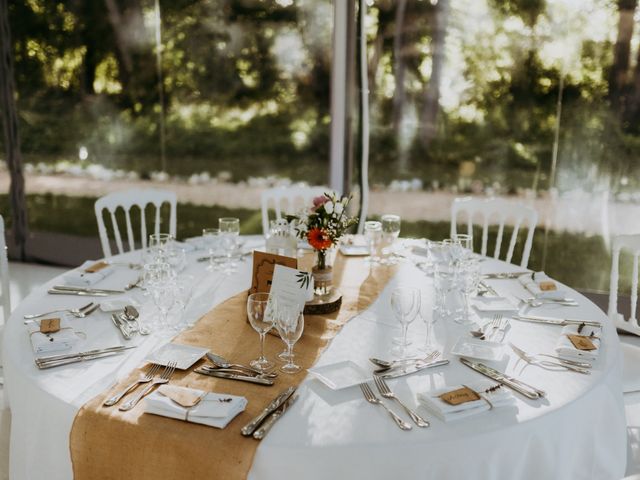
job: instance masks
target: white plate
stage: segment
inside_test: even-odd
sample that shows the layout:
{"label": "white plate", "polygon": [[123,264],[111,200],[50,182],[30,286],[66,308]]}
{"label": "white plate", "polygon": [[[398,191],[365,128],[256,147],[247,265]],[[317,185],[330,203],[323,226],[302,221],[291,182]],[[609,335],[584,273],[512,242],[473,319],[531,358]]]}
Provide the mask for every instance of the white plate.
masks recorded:
{"label": "white plate", "polygon": [[182,370],[186,370],[203,357],[210,349],[170,343],[168,343],[148,355],[145,360],[151,363],[166,366],[171,362],[177,362],[176,368]]}
{"label": "white plate", "polygon": [[368,246],[362,245],[340,245],[340,251],[343,255],[348,256],[366,256],[370,254],[370,250]]}
{"label": "white plate", "polygon": [[497,361],[501,360],[504,354],[504,344],[493,342],[470,337],[461,337],[450,352],[456,355],[483,360]]}
{"label": "white plate", "polygon": [[307,370],[309,372],[333,390],[338,390],[360,384],[370,379],[371,374],[366,372],[358,365],[350,361],[344,361],[336,363],[318,367],[314,367]]}
{"label": "white plate", "polygon": [[518,307],[513,304],[510,300],[504,297],[477,297],[473,299],[473,307],[480,312],[518,312]]}

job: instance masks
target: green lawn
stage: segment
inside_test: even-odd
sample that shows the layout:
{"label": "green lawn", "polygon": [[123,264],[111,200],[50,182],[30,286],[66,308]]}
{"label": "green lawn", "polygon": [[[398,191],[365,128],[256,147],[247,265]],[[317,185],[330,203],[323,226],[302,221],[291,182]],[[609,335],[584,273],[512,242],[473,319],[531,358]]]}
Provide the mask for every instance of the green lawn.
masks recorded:
{"label": "green lawn", "polygon": [[[551,231],[548,235],[545,271],[552,277],[575,288],[608,291],[611,258],[602,237]],[[70,197],[47,194],[27,196],[30,229],[34,231],[59,232],[82,236],[98,236],[93,207],[95,199],[87,197]],[[224,216],[233,216],[241,219],[241,234],[261,234],[261,216],[259,210],[233,209],[218,206],[208,207],[181,203],[178,208],[178,223],[177,228],[179,239],[201,234],[202,227],[217,225],[217,218]],[[449,222],[403,222],[401,235],[407,237],[423,237],[437,240],[449,237]],[[536,270],[542,270],[545,234],[541,228],[535,232],[529,267]],[[8,195],[0,195],[0,212],[10,224]],[[621,278],[630,279],[631,263],[626,262],[621,269]],[[475,234],[475,249],[479,252],[479,235]],[[524,237],[520,234],[516,251],[520,250]],[[492,236],[490,235],[489,252],[493,252]],[[508,242],[508,236],[503,242],[503,252]],[[149,211],[146,219],[154,218]],[[513,263],[518,263],[520,259],[517,255]],[[123,222],[120,231],[125,231]]]}

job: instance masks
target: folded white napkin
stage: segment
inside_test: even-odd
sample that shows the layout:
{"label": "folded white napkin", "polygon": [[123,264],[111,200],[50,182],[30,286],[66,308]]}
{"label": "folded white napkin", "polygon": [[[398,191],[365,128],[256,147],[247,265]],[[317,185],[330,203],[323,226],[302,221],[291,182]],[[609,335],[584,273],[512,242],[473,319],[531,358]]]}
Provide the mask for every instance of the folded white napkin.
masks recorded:
{"label": "folded white napkin", "polygon": [[[214,393],[207,393],[203,391],[184,387],[173,387],[183,389],[192,393],[204,395],[201,401],[193,407],[185,408],[156,390],[146,398],[144,412],[219,428],[225,428],[229,422],[246,408],[247,402],[245,397]],[[232,399],[229,401],[220,401],[226,399]]]}
{"label": "folded white napkin", "polygon": [[[555,350],[558,355],[564,358],[573,359],[596,360],[599,353],[600,339],[595,337],[600,337],[602,333],[602,329],[599,327],[584,326],[578,334],[579,325],[567,325],[562,329],[561,334],[557,342]],[[589,338],[596,348],[595,350],[581,350],[576,348],[568,337],[567,335],[572,335],[572,334],[590,337],[593,332],[593,337]]]}
{"label": "folded white napkin", "polygon": [[65,318],[61,318],[60,327],[60,331],[53,333],[42,333],[39,331],[40,327],[38,322],[33,322],[28,325],[28,329],[33,350],[36,355],[71,350],[80,339],[68,322]]}
{"label": "folded white napkin", "polygon": [[450,386],[417,394],[417,399],[419,403],[440,419],[446,422],[469,417],[482,413],[491,409],[490,402],[494,408],[498,408],[515,406],[516,400],[511,390],[503,386],[489,393],[482,393],[496,385],[496,383],[489,380],[480,380],[475,382],[471,382],[465,385],[481,395],[482,399],[456,405],[450,405],[439,397],[441,395],[464,387],[461,385]]}
{"label": "folded white napkin", "polygon": [[84,270],[98,262],[93,260],[86,261],[80,266],[74,270],[68,273],[63,277],[66,284],[71,285],[86,286],[90,286],[102,280],[113,273],[115,267],[111,266],[105,267],[95,272],[91,273],[86,272]]}
{"label": "folded white napkin", "polygon": [[[558,283],[550,278],[543,272],[535,272],[533,275],[529,274],[523,275],[518,278],[519,282],[536,298],[561,299],[566,298],[567,290]],[[555,290],[543,290],[539,287],[541,282],[553,282],[556,288]]]}

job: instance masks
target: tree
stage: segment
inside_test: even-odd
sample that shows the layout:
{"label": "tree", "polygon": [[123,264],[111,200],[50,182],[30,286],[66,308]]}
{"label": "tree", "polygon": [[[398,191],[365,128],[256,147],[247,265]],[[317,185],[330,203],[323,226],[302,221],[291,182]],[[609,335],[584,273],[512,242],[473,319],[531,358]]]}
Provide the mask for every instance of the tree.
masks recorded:
{"label": "tree", "polygon": [[631,41],[633,35],[634,23],[634,16],[637,5],[637,0],[618,0],[619,21],[618,22],[616,43],[614,47],[614,60],[609,75],[609,97],[613,107],[619,114],[623,114],[625,106],[624,98],[627,85],[630,61]]}
{"label": "tree", "polygon": [[12,208],[12,227],[15,243],[20,252],[20,258],[24,260],[26,256],[26,245],[28,230],[26,203],[24,185],[24,179],[18,127],[18,117],[15,102],[15,88],[14,83],[12,45],[8,14],[7,0],[0,0],[0,104],[2,108],[6,158],[11,178],[10,191],[10,197]]}

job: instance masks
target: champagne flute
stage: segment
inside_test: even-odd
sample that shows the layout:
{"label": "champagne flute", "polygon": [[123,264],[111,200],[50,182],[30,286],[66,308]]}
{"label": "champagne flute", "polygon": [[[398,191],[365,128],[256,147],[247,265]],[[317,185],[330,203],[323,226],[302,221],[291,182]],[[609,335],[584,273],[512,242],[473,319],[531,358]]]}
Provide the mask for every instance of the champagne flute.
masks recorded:
{"label": "champagne flute", "polygon": [[274,368],[275,364],[267,359],[264,354],[264,345],[266,333],[273,327],[274,323],[275,298],[271,297],[269,293],[259,292],[250,295],[247,301],[247,312],[251,326],[260,334],[261,351],[260,356],[250,362],[250,366],[262,372],[266,372]]}
{"label": "champagne flute", "polygon": [[369,247],[370,253],[368,258],[371,263],[377,263],[380,259],[378,255],[378,249],[381,238],[382,232],[382,226],[381,222],[377,221],[366,221],[364,228],[364,235]]}
{"label": "champagne flute", "polygon": [[296,306],[290,305],[285,305],[279,302],[277,309],[276,322],[275,322],[278,333],[287,346],[288,352],[288,362],[284,365],[280,367],[280,371],[289,374],[293,374],[300,371],[301,367],[293,363],[294,356],[293,351],[293,345],[298,341],[302,334],[304,327],[304,318],[303,314]]}
{"label": "champagne flute", "polygon": [[394,313],[402,328],[402,337],[398,346],[392,349],[392,354],[404,358],[407,354],[407,347],[411,344],[407,338],[408,328],[415,318],[420,308],[420,292],[417,288],[409,287],[400,287],[393,290],[391,297],[391,305]]}
{"label": "champagne flute", "polygon": [[381,263],[392,264],[396,262],[391,257],[393,246],[399,236],[401,225],[401,219],[399,215],[391,214],[386,214],[381,217],[382,241],[383,247],[382,251],[383,257]]}

